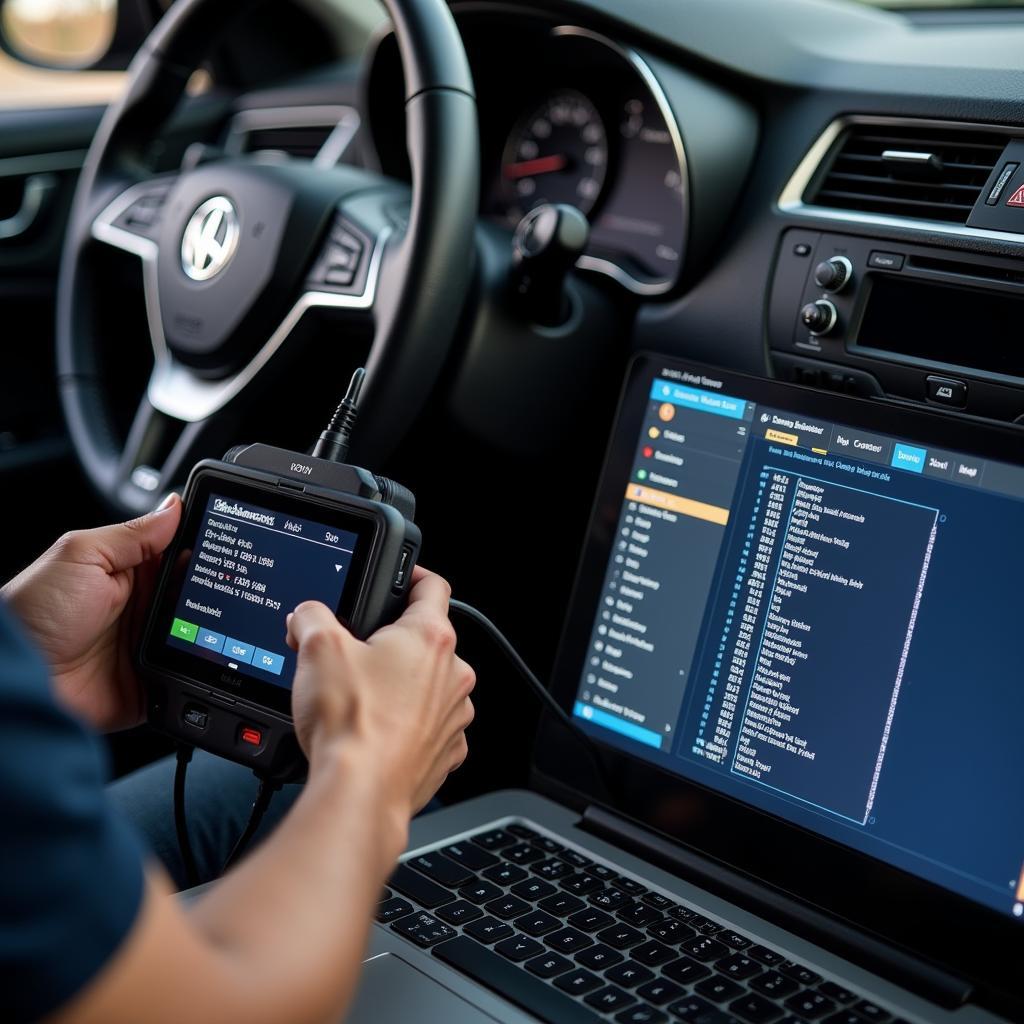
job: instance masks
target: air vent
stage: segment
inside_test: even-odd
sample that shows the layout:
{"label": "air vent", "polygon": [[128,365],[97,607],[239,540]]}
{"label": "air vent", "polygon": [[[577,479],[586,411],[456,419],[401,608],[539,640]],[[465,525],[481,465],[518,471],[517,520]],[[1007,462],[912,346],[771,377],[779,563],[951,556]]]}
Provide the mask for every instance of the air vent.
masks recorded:
{"label": "air vent", "polygon": [[999,132],[926,125],[875,125],[863,123],[849,126],[842,133],[825,172],[811,188],[807,202],[819,206],[920,219],[965,224],[982,189],[1009,140]]}
{"label": "air vent", "polygon": [[323,126],[296,126],[256,129],[246,133],[244,148],[246,152],[267,151],[283,152],[292,157],[312,160],[316,157],[333,130],[333,124]]}

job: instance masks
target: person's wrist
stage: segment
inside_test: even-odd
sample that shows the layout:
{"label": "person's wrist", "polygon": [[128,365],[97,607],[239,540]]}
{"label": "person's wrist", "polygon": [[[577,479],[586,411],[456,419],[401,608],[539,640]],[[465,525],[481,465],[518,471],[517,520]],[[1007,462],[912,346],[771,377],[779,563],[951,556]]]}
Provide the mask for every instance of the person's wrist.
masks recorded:
{"label": "person's wrist", "polygon": [[320,783],[344,790],[347,800],[357,799],[373,810],[372,814],[381,826],[381,839],[388,857],[393,860],[405,849],[412,812],[411,797],[402,787],[395,786],[389,777],[379,752],[350,734],[346,736],[319,737],[311,746],[309,753],[309,781]]}

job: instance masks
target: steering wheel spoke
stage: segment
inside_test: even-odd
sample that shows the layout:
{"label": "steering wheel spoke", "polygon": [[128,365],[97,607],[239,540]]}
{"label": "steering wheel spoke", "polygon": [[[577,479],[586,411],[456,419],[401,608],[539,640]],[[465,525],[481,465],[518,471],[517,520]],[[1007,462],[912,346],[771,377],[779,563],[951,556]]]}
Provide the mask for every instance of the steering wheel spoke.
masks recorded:
{"label": "steering wheel spoke", "polygon": [[93,238],[110,246],[138,256],[144,260],[155,262],[157,254],[157,233],[164,204],[175,180],[173,174],[135,184],[127,188],[106,205],[93,220],[91,232]]}

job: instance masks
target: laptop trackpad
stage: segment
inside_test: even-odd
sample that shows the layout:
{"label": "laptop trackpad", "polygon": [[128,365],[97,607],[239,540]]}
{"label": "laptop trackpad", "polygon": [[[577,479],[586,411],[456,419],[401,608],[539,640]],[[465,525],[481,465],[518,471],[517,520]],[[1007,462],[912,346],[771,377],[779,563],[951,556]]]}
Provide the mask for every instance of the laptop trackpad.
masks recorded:
{"label": "laptop trackpad", "polygon": [[385,953],[365,962],[360,985],[351,1013],[345,1019],[348,1024],[418,1024],[433,1024],[443,1021],[447,1024],[493,1024],[494,1018],[484,1013],[395,954]]}

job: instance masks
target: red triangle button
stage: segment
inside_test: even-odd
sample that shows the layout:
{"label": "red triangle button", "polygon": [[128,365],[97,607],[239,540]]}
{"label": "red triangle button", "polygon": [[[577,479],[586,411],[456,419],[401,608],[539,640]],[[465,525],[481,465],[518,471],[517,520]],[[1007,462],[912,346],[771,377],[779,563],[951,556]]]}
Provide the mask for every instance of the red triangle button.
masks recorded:
{"label": "red triangle button", "polygon": [[1006,205],[1016,207],[1024,207],[1024,185],[1021,185],[1007,201]]}

